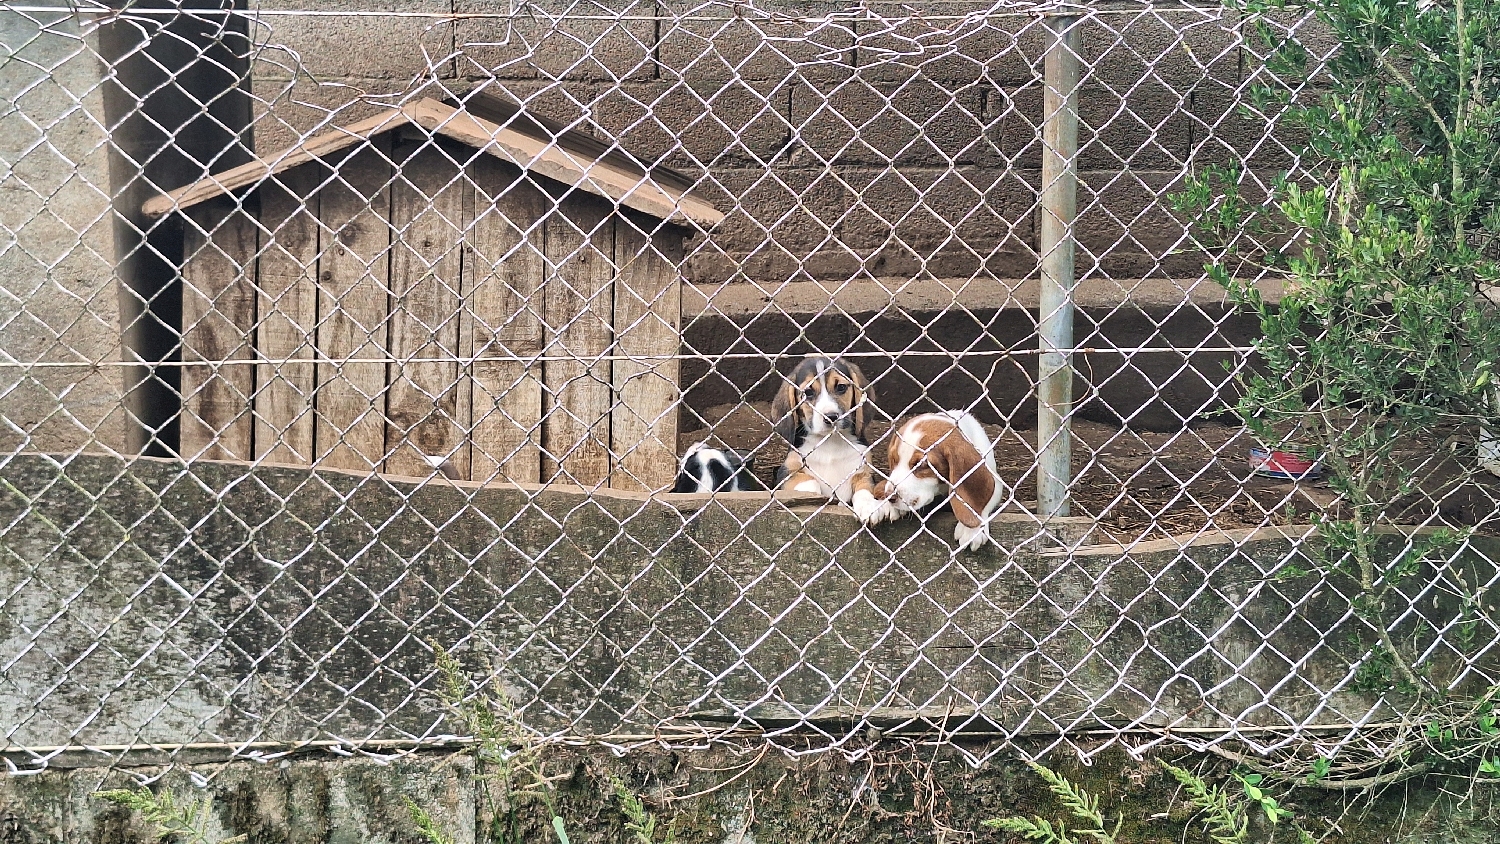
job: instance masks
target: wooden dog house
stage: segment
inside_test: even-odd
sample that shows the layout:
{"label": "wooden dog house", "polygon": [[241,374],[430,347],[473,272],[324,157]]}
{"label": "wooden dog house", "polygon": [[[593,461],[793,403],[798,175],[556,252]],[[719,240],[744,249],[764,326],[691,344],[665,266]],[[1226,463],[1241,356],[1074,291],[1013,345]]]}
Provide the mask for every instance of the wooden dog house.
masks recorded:
{"label": "wooden dog house", "polygon": [[648,168],[584,135],[530,117],[499,98],[478,96],[457,107],[426,98],[305,140],[273,156],[221,173],[146,203],[146,214],[187,216],[183,267],[181,452],[184,456],[300,464],[424,476],[439,462],[456,478],[658,489],[671,485],[676,463],[681,254],[688,226],[712,227],[723,215],[690,193],[682,176]]}

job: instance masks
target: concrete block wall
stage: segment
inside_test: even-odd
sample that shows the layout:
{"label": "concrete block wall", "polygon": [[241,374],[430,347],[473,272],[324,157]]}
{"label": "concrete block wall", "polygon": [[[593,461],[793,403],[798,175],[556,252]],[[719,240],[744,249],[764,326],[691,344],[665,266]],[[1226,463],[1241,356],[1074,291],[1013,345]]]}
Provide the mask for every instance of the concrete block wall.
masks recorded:
{"label": "concrete block wall", "polygon": [[120,357],[120,315],[114,257],[107,137],[100,65],[77,17],[68,13],[0,9],[0,40],[6,55],[0,79],[0,96],[11,105],[0,114],[0,306],[0,451],[26,448],[68,453],[83,448],[120,449],[124,427]]}
{"label": "concrete block wall", "polygon": [[[565,122],[586,121],[602,136],[643,157],[701,177],[699,187],[731,214],[691,255],[687,274],[697,283],[751,280],[761,284],[860,278],[1024,278],[1035,274],[1044,34],[1036,17],[1021,15],[963,22],[956,18],[983,5],[934,4],[929,21],[894,6],[886,23],[838,15],[841,5],[815,2],[759,4],[762,15],[661,0],[550,0],[512,17],[494,0],[426,0],[401,4],[340,0],[322,11],[401,9],[403,16],[263,16],[265,51],[255,73],[255,92],[264,101],[255,136],[262,155],[319,126],[356,120],[376,103],[419,89],[439,95],[493,80],[534,109]],[[1258,150],[1257,165],[1270,169],[1289,164],[1282,146],[1266,140],[1265,126],[1237,115],[1235,94],[1256,65],[1237,40],[1235,21],[1188,9],[1166,8],[1154,14],[1101,14],[1085,22],[1080,154],[1079,273],[1084,276],[1198,278],[1204,257],[1184,249],[1183,232],[1163,200],[1192,162],[1221,159],[1226,150]],[[308,5],[294,0],[269,0],[262,9],[284,11]]]}

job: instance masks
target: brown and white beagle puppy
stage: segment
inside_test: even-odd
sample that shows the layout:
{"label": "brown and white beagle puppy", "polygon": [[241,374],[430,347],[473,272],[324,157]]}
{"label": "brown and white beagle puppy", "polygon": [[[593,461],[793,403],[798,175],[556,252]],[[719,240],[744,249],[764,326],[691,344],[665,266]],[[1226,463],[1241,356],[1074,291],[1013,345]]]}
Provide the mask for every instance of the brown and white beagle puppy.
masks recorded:
{"label": "brown and white beagle puppy", "polygon": [[977,549],[990,539],[989,520],[1005,496],[1005,488],[996,468],[993,446],[979,421],[966,411],[950,411],[920,415],[902,423],[888,444],[889,464],[888,480],[881,482],[875,493],[888,507],[887,514],[894,519],[903,513],[919,511],[935,502],[946,489],[951,508],[959,521],[954,534],[959,548]]}
{"label": "brown and white beagle puppy", "polygon": [[806,358],[797,366],[773,401],[772,414],[775,431],[791,445],[784,464],[777,471],[777,488],[819,494],[850,506],[861,521],[869,524],[890,516],[888,505],[876,499],[868,458],[867,430],[874,394],[859,367],[838,359],[816,356]]}

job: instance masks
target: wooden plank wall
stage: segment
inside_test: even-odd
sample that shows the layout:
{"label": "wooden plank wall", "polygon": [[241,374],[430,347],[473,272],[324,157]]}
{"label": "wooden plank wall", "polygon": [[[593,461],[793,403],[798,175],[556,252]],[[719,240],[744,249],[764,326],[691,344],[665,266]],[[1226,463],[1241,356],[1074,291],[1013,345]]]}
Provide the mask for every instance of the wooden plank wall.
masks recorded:
{"label": "wooden plank wall", "polygon": [[464,178],[453,158],[473,156],[473,149],[445,142],[446,156],[433,147],[440,142],[405,128],[397,131],[392,152],[399,172],[392,184],[391,220],[393,228],[391,259],[392,308],[389,339],[392,363],[387,411],[385,472],[424,477],[432,471],[426,457],[445,457],[459,477],[469,477],[469,453],[464,438],[469,426],[470,390],[461,388],[459,356],[459,316],[462,310],[461,264]]}
{"label": "wooden plank wall", "polygon": [[[431,456],[446,458],[457,477],[483,481],[550,482],[650,491],[670,486],[676,470],[681,234],[646,214],[620,214],[596,197],[523,177],[517,167],[458,145],[440,150],[426,135],[392,132],[334,163],[337,179],[315,164],[281,173],[281,186],[260,188],[261,226],[223,203],[194,211],[215,234],[189,242],[197,255],[184,270],[184,455],[266,460],[419,476],[432,474]],[[262,364],[221,367],[217,373],[193,361],[253,359],[258,348]],[[216,227],[208,218],[232,217]]]}
{"label": "wooden plank wall", "polygon": [[542,471],[542,481],[594,486],[607,483],[611,466],[609,426],[612,395],[611,363],[607,358],[613,343],[613,261],[611,208],[593,196],[574,192],[551,211],[545,222],[546,275],[543,280],[547,337],[546,347]]}
{"label": "wooden plank wall", "polygon": [[252,460],[253,424],[251,405],[255,375],[253,364],[219,362],[252,360],[255,351],[252,343],[257,301],[253,282],[258,244],[256,220],[231,197],[205,202],[189,210],[185,231],[182,303],[182,397],[179,451],[185,458]]}
{"label": "wooden plank wall", "polygon": [[472,423],[470,437],[472,480],[501,480],[536,484],[541,478],[543,364],[535,359],[544,349],[542,284],[546,266],[543,219],[553,201],[530,180],[520,178],[520,169],[484,154],[469,165],[473,183],[465,199],[470,228],[464,263],[466,347],[475,360],[470,372]]}
{"label": "wooden plank wall", "polygon": [[[319,214],[328,242],[323,245],[319,265],[319,323],[316,342],[321,359],[330,362],[318,364],[315,441],[318,465],[351,470],[380,470],[384,464],[388,342],[391,178],[390,133],[375,137],[370,145],[342,161],[337,167],[339,178],[330,181],[319,193]],[[367,362],[338,363],[362,359]]]}
{"label": "wooden plank wall", "polygon": [[679,233],[660,229],[660,221],[633,211],[615,217],[614,258],[618,271],[615,283],[613,323],[616,339],[613,381],[615,400],[611,413],[610,438],[614,462],[610,478],[610,487],[649,491],[671,486],[676,472],[678,419],[681,294],[678,271],[682,258],[682,241]]}
{"label": "wooden plank wall", "polygon": [[256,366],[254,455],[269,462],[308,465],[314,456],[314,366],[319,240],[317,186],[327,174],[323,168],[310,164],[281,173],[259,189],[262,247],[256,272],[258,297],[255,343],[259,358],[270,362]]}

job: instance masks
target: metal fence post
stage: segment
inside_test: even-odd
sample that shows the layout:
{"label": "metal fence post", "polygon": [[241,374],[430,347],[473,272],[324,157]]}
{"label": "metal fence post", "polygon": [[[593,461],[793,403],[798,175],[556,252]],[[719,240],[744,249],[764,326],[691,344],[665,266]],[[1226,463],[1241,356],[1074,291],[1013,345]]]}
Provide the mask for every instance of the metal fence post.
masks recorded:
{"label": "metal fence post", "polygon": [[1039,309],[1038,470],[1038,514],[1044,518],[1070,515],[1071,445],[1070,421],[1073,381],[1069,349],[1073,346],[1073,288],[1075,280],[1073,226],[1076,209],[1076,156],[1078,144],[1077,90],[1080,76],[1077,15],[1056,15],[1043,18],[1050,36],[1044,62],[1044,99],[1040,229],[1041,280]]}

